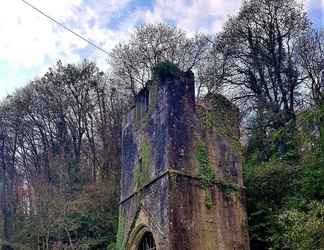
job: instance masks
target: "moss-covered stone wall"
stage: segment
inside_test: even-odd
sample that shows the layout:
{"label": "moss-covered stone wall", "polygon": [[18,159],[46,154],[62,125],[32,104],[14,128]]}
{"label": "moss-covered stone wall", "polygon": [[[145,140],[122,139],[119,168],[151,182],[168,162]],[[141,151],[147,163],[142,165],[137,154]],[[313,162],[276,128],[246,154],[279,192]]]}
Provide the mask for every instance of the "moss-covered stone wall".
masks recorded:
{"label": "moss-covered stone wall", "polygon": [[159,250],[234,250],[249,249],[248,244],[242,175],[242,170],[238,123],[239,119],[239,113],[236,107],[223,97],[218,95],[208,96],[197,104],[195,103],[194,88],[194,75],[190,72],[181,72],[173,65],[166,63],[155,68],[153,80],[148,82],[146,87],[137,96],[134,109],[124,118],[122,148],[122,170],[120,215],[117,246],[121,249],[135,250],[142,233],[146,230],[152,232]]}

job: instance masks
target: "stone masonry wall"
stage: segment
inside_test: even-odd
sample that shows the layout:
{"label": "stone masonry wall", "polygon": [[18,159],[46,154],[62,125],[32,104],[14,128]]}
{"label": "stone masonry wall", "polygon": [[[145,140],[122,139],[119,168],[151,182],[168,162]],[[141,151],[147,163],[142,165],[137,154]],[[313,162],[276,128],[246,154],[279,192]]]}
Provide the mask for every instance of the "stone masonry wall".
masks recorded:
{"label": "stone masonry wall", "polygon": [[209,95],[204,99],[195,104],[194,88],[194,75],[190,72],[182,72],[172,65],[168,64],[161,64],[155,71],[154,78],[137,96],[135,106],[124,120],[123,129],[122,152],[122,172],[120,213],[117,248],[135,250],[137,245],[145,231],[152,231],[158,250],[249,250],[243,186],[241,154],[239,139],[239,113],[237,108],[225,98],[219,95]]}

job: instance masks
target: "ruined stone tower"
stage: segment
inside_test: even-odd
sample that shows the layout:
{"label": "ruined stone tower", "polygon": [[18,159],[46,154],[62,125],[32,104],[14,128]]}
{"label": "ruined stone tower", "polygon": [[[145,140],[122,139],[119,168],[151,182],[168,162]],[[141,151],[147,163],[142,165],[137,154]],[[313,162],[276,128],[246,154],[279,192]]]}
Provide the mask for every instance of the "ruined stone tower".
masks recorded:
{"label": "ruined stone tower", "polygon": [[239,137],[239,111],[227,99],[219,95],[207,96],[204,101],[195,104],[194,87],[194,75],[190,72],[181,72],[174,66],[166,63],[160,65],[155,69],[154,78],[137,96],[135,106],[124,119],[122,145],[122,171],[119,225],[117,240],[117,249],[138,250],[154,249],[163,250],[249,250],[242,178],[242,168]]}

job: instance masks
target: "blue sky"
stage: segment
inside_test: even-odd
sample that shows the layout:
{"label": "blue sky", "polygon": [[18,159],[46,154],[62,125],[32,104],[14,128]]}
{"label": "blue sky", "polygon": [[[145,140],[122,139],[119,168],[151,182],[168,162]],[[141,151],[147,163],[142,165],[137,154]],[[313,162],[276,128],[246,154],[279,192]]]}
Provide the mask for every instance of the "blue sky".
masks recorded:
{"label": "blue sky", "polygon": [[[176,24],[190,34],[200,31],[213,33],[220,30],[227,16],[236,12],[240,8],[241,0],[54,0],[27,0],[32,4],[36,6],[108,51],[112,49],[118,42],[126,41],[135,25],[145,22],[149,23],[168,22]],[[41,75],[60,58],[64,62],[78,62],[86,57],[96,61],[101,68],[107,69],[107,55],[93,48],[83,41],[56,25],[25,5],[21,0],[10,0],[3,3],[0,9],[0,99],[13,92],[15,88],[23,86],[36,77]],[[324,26],[324,0],[304,0],[305,6],[311,18],[317,27]]]}

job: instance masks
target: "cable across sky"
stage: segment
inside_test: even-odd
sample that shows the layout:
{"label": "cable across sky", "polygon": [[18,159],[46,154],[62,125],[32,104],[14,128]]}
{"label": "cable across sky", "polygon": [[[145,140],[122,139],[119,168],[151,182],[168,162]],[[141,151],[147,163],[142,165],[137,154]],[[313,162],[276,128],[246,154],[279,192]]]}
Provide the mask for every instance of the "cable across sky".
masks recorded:
{"label": "cable across sky", "polygon": [[43,11],[26,1],[24,0],[20,0],[24,3],[31,8],[50,20],[63,28],[76,36],[86,42],[90,45],[104,53],[108,55],[109,55],[109,52],[104,49],[100,47],[96,44],[88,39],[79,34],[68,27],[61,22],[58,21],[52,17],[47,14]]}

